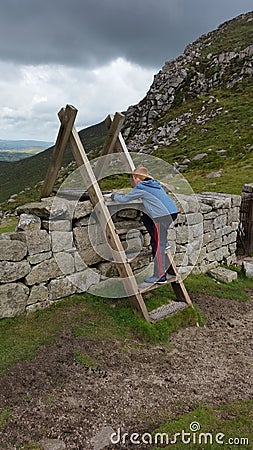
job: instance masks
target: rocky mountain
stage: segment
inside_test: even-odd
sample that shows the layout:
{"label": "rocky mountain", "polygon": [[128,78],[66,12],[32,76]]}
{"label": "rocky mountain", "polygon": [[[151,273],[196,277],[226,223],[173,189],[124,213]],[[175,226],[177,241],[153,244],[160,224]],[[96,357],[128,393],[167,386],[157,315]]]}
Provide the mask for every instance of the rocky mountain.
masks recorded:
{"label": "rocky mountain", "polygon": [[[136,105],[129,107],[126,113],[126,120],[124,130],[124,136],[127,141],[129,150],[136,151],[152,152],[163,146],[170,146],[187,125],[194,123],[203,125],[223,111],[218,99],[211,93],[218,87],[230,91],[243,81],[252,82],[253,66],[253,11],[221,24],[217,30],[208,33],[187,46],[183,54],[174,60],[168,61],[155,77],[151,86],[145,97]],[[198,111],[192,112],[191,101],[209,93],[211,98],[205,98],[205,102],[201,104]],[[212,103],[212,108],[206,107]]]}
{"label": "rocky mountain", "polygon": [[[163,67],[155,76],[152,84],[145,97],[137,104],[129,107],[125,113],[126,117],[123,132],[129,151],[138,151],[155,155],[173,164],[182,172],[196,192],[213,191],[240,194],[243,183],[252,183],[253,162],[253,12],[249,12],[222,24],[215,30],[206,34],[187,46],[183,54],[177,58],[166,62]],[[52,154],[53,147],[32,157],[10,163],[0,162],[1,187],[0,194],[0,202],[7,200],[10,196],[34,185],[44,179]],[[98,156],[107,132],[104,122],[80,131],[80,137],[91,157]],[[66,166],[74,159],[68,148],[62,164]]]}

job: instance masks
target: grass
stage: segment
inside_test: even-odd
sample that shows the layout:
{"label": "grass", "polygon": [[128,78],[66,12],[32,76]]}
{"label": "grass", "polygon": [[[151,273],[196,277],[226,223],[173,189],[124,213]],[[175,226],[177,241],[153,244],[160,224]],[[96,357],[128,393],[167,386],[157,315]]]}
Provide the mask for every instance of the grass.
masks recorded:
{"label": "grass", "polygon": [[6,220],[4,223],[0,223],[0,234],[3,233],[7,232],[11,232],[15,231],[18,221],[17,217],[11,217],[11,218]]}
{"label": "grass", "polygon": [[[182,172],[189,182],[195,192],[207,191],[220,191],[232,194],[241,194],[242,185],[252,181],[253,160],[252,156],[253,126],[252,118],[253,104],[252,96],[253,84],[249,79],[240,83],[231,89],[219,88],[214,89],[206,95],[202,95],[185,103],[180,104],[158,121],[156,126],[161,126],[171,119],[191,110],[193,114],[190,121],[180,132],[177,136],[177,140],[168,146],[162,146],[152,154],[173,164],[175,160],[181,164],[186,157],[191,160],[187,168]],[[207,115],[212,111],[222,108],[220,112],[212,119],[203,124],[197,123],[196,119],[201,113],[203,105]],[[222,170],[220,178],[207,179],[205,175],[218,170]],[[192,161],[193,157],[200,153],[208,153],[201,161]],[[211,95],[218,99],[218,103],[208,103]],[[218,150],[226,150],[225,157],[218,154]]]}
{"label": "grass", "polygon": [[252,22],[245,18],[240,18],[239,27],[238,25],[238,21],[239,20],[235,19],[227,23],[225,27],[221,27],[218,31],[213,34],[211,45],[205,47],[201,54],[201,57],[204,58],[211,53],[216,55],[224,51],[228,52],[231,51],[233,52],[242,50],[250,44],[248,43],[253,41],[253,33]]}
{"label": "grass", "polygon": [[243,273],[234,267],[231,267],[229,268],[238,271],[238,279],[233,281],[228,284],[219,282],[207,275],[202,274],[189,276],[184,282],[185,285],[189,293],[193,293],[206,295],[207,293],[213,296],[230,300],[246,301],[249,300],[249,296],[248,289],[253,289],[253,279],[248,278],[243,275]]}
{"label": "grass", "polygon": [[[204,322],[204,317],[198,309],[187,308],[173,316],[153,324],[147,322],[135,314],[127,299],[110,299],[98,297],[88,294],[79,294],[56,302],[50,307],[44,310],[14,318],[0,319],[0,374],[4,373],[15,363],[22,360],[33,358],[40,346],[49,344],[54,341],[63,329],[69,328],[73,336],[78,337],[82,336],[88,339],[126,342],[130,345],[154,345],[158,343],[166,343],[170,334],[185,326],[193,326],[198,322],[201,326]],[[196,293],[206,295],[207,292],[214,296],[230,300],[246,301],[250,298],[247,289],[253,289],[253,280],[245,278],[240,272],[238,279],[229,284],[220,283],[205,275],[190,275],[184,282],[190,295]],[[145,302],[149,311],[171,299],[175,299],[175,295],[169,284],[146,294]],[[96,356],[76,353],[74,356],[76,360],[88,366],[96,362]]]}
{"label": "grass", "polygon": [[11,417],[11,412],[10,410],[5,408],[6,409],[0,409],[0,433],[2,428],[3,429],[5,425]]}
{"label": "grass", "polygon": [[92,357],[84,352],[80,351],[81,350],[78,350],[74,351],[74,357],[76,362],[80,364],[86,366],[84,367],[90,368],[95,367],[99,362],[99,355],[93,355]]}
{"label": "grass", "polygon": [[[84,336],[90,339],[128,342],[133,344],[144,343],[150,345],[160,342],[167,342],[169,334],[183,326],[194,325],[198,319],[198,313],[189,308],[179,313],[175,317],[166,319],[153,325],[135,315],[127,299],[116,300],[101,298],[86,294],[79,294],[59,301],[47,309],[28,315],[24,315],[14,318],[0,319],[0,374],[4,373],[14,364],[19,361],[33,358],[40,346],[49,344],[54,341],[64,328],[70,329],[74,337]],[[91,365],[94,361],[92,356],[90,361],[87,355],[75,353],[73,357],[81,363]],[[159,306],[165,292],[156,298],[150,298],[147,303]]]}
{"label": "grass", "polygon": [[[173,449],[182,449],[185,445],[188,450],[217,450],[225,446],[229,449],[234,448],[242,449],[245,448],[252,448],[253,438],[253,400],[248,400],[220,406],[216,408],[207,407],[202,405],[191,412],[180,417],[173,421],[167,422],[154,431],[153,436],[153,441],[155,444],[155,437],[156,433],[165,433],[164,440],[166,435],[172,443],[168,446],[162,446],[163,448],[169,450],[173,444]],[[157,434],[157,444],[161,444],[161,434]],[[152,450],[158,450],[161,446],[157,446]],[[183,431],[189,434],[183,434]]]}

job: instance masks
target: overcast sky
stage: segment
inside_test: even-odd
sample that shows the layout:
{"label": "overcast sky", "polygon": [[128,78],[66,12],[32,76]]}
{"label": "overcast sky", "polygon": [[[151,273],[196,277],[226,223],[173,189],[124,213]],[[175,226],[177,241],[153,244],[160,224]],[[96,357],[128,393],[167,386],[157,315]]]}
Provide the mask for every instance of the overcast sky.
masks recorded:
{"label": "overcast sky", "polygon": [[125,110],[129,105],[137,103],[142,99],[148,90],[155,74],[161,69],[165,61],[172,59],[181,54],[186,46],[203,34],[214,29],[223,22],[245,12],[253,10],[252,0],[0,0],[0,139],[33,139],[55,141],[59,125],[57,114],[60,108],[68,103],[73,105],[79,110],[76,125],[80,129],[101,121],[110,113]]}

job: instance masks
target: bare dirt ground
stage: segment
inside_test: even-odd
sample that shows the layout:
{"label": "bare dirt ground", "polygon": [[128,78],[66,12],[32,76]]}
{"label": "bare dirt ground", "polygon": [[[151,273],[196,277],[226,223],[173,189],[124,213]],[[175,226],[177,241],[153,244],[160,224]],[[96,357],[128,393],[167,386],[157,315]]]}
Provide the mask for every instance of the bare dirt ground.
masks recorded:
{"label": "bare dirt ground", "polygon": [[[20,443],[24,444],[41,441],[46,438],[61,440],[65,445],[67,450],[99,450],[103,448],[149,448],[134,445],[108,446],[93,438],[107,427],[112,427],[115,431],[119,428],[125,433],[135,432],[139,433],[150,432],[162,423],[195,408],[200,404],[217,405],[243,399],[253,399],[253,292],[251,292],[251,300],[245,303],[237,301],[224,300],[209,296],[193,296],[194,301],[204,313],[207,319],[205,327],[184,328],[170,337],[169,344],[134,349],[126,344],[115,343],[96,341],[88,341],[84,338],[75,338],[67,330],[54,343],[39,350],[34,360],[21,362],[15,365],[9,373],[0,378],[0,408],[11,408],[12,416],[0,434],[0,449],[16,449]],[[98,367],[90,369],[76,362],[72,353],[78,349],[89,354],[98,353],[101,362]],[[54,449],[62,448],[56,443]]]}

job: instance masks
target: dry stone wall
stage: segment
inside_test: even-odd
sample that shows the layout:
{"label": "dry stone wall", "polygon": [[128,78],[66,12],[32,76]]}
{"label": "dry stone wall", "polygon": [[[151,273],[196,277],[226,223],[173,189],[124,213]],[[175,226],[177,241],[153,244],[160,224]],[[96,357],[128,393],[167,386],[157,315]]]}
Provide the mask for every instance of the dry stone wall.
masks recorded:
{"label": "dry stone wall", "polygon": [[[49,198],[36,203],[28,204],[18,208],[19,221],[16,232],[0,234],[0,318],[16,316],[25,312],[31,312],[47,307],[61,298],[77,293],[85,292],[91,287],[103,281],[108,277],[117,277],[118,273],[105,244],[103,234],[92,214],[93,207],[88,199],[77,202],[60,199]],[[236,242],[241,196],[207,193],[191,196],[176,195],[176,200],[180,210],[177,221],[169,231],[170,250],[174,257],[181,274],[185,276],[192,271],[205,272],[221,263],[236,263]],[[128,207],[112,213],[116,228],[129,255],[135,255],[132,265],[135,273],[150,264],[149,236],[140,221],[140,205],[137,201],[132,209]]]}

